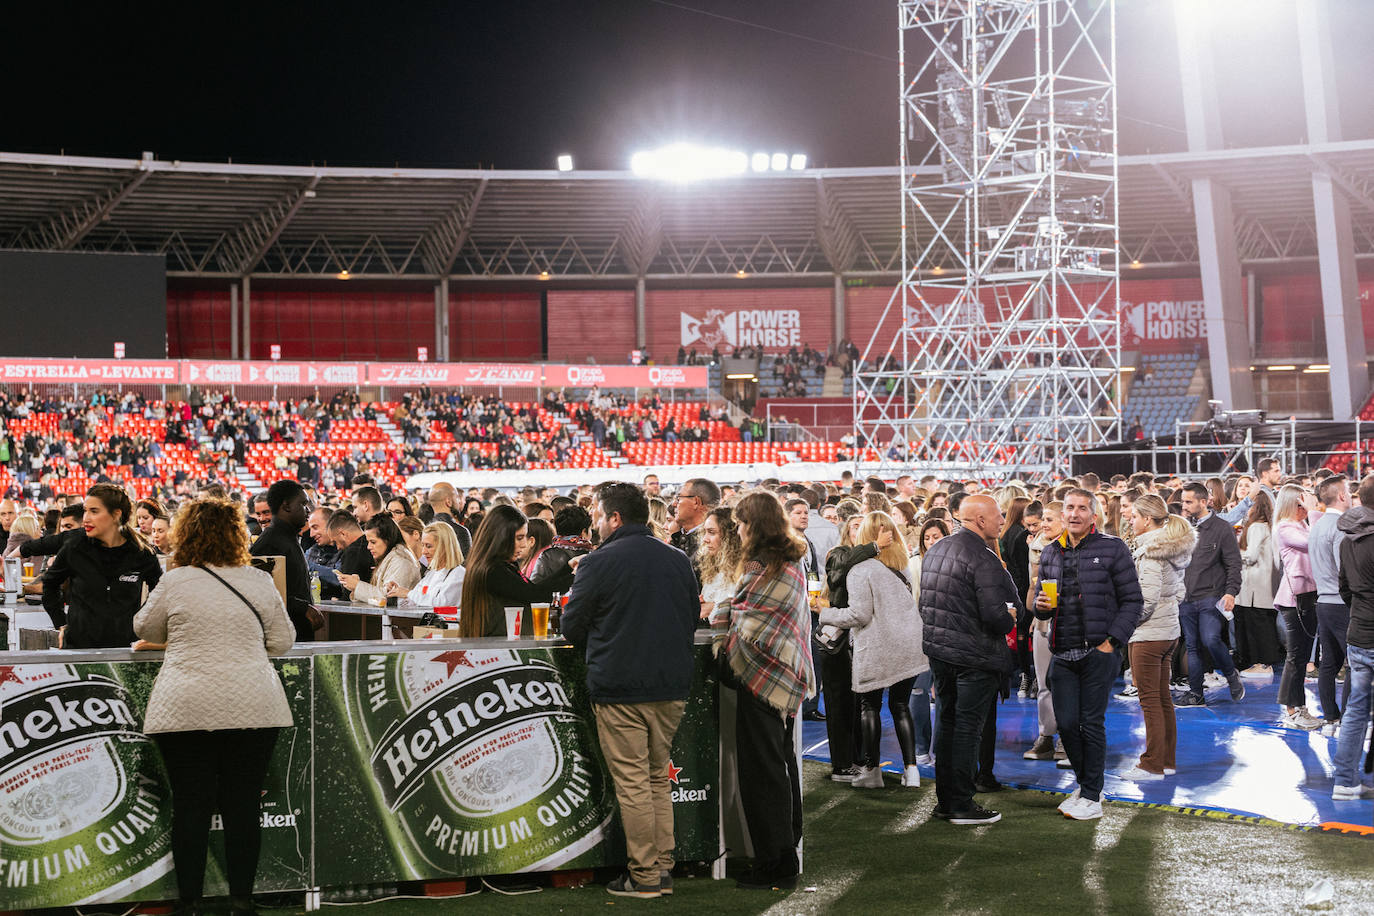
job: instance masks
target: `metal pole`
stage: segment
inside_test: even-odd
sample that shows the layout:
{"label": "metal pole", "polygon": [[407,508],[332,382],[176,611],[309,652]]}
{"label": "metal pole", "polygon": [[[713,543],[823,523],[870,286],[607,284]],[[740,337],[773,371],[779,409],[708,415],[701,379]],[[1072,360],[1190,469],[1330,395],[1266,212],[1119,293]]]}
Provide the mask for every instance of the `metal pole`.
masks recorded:
{"label": "metal pole", "polygon": [[1354,463],[1355,473],[1356,480],[1362,479],[1362,458],[1363,454],[1362,439],[1361,417],[1357,414],[1355,420],[1355,426],[1356,430]]}
{"label": "metal pole", "polygon": [[244,359],[251,359],[251,308],[250,304],[251,290],[251,279],[245,275],[242,279],[242,307],[243,311],[242,326],[242,354]]}
{"label": "metal pole", "polygon": [[1296,473],[1297,463],[1296,432],[1296,420],[1295,416],[1290,416],[1290,440],[1289,444],[1291,457],[1290,467],[1294,469],[1294,473]]}
{"label": "metal pole", "polygon": [[231,343],[229,359],[239,359],[239,288],[236,283],[230,285],[230,323]]}

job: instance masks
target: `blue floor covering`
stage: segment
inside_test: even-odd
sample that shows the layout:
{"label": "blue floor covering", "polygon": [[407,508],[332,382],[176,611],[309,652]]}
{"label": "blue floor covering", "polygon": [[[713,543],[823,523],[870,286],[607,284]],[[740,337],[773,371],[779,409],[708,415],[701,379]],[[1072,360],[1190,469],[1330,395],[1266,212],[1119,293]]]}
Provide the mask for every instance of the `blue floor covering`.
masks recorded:
{"label": "blue floor covering", "polygon": [[[1177,776],[1137,784],[1116,775],[1135,765],[1144,746],[1144,724],[1138,702],[1115,697],[1124,684],[1119,680],[1107,712],[1106,796],[1109,800],[1208,809],[1306,827],[1333,821],[1366,826],[1374,825],[1374,800],[1336,801],[1331,798],[1335,737],[1280,727],[1275,679],[1246,679],[1247,695],[1239,704],[1231,701],[1226,687],[1208,692],[1206,708],[1178,708]],[[1077,784],[1072,770],[1059,770],[1053,761],[1027,761],[1021,756],[1038,734],[1036,701],[1013,696],[998,709],[998,742],[995,775],[1004,785],[1069,793]],[[830,761],[824,722],[803,722],[803,748],[807,759]],[[882,755],[885,771],[900,772],[901,757],[888,712],[884,708]],[[1314,681],[1308,680],[1309,710],[1319,710]],[[921,767],[923,777],[934,777],[933,767]]]}

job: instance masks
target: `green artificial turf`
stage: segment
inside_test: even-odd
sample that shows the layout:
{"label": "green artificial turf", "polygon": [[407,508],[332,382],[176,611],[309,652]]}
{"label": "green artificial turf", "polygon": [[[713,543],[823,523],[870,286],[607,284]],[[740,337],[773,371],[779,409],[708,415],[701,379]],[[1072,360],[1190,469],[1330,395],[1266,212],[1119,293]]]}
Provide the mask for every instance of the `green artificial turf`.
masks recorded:
{"label": "green artificial turf", "polygon": [[389,900],[354,906],[325,906],[325,914],[372,916],[437,916],[449,913],[608,914],[671,909],[690,914],[925,913],[1053,913],[1250,914],[1302,912],[1304,890],[1326,876],[1335,883],[1334,906],[1328,913],[1374,913],[1374,840],[1225,821],[1127,805],[1109,803],[1100,822],[1073,822],[1056,813],[1061,796],[1031,791],[1005,791],[979,799],[1002,813],[1002,822],[986,827],[957,827],[929,817],[934,804],[933,783],[927,779],[919,789],[901,789],[891,775],[884,790],[859,790],[828,780],[829,766],[808,763],[803,770],[806,839],[803,884],[795,893],[736,891],[733,881],[679,877],[669,900],[631,900],[609,897],[602,886],[546,890],[526,896],[504,897],[488,892],[458,900]]}

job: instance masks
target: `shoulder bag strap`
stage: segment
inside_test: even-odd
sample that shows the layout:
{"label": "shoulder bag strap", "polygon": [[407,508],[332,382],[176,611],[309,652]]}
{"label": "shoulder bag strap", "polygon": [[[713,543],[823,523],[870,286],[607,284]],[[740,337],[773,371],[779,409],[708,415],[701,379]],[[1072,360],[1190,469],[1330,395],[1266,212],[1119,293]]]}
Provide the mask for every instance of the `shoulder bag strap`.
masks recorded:
{"label": "shoulder bag strap", "polygon": [[227,588],[247,606],[252,613],[254,618],[259,624],[265,636],[265,626],[255,606],[235,588],[223,578],[204,565],[201,565],[197,567],[210,575]]}

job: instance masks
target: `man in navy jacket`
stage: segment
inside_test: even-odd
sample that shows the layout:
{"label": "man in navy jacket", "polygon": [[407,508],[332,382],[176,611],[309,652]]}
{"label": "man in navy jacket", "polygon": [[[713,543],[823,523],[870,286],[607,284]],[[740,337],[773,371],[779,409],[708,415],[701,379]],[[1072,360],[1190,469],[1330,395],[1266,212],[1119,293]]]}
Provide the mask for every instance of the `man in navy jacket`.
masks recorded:
{"label": "man in navy jacket", "polygon": [[[1111,688],[1121,669],[1121,654],[1136,628],[1144,605],[1134,562],[1123,540],[1096,531],[1097,498],[1087,490],[1075,487],[1065,493],[1063,514],[1065,533],[1042,549],[1035,616],[1053,621],[1049,643],[1053,654],[1048,674],[1055,714],[1066,753],[1079,781],[1079,789],[1058,808],[1069,818],[1085,820],[1101,818],[1106,746],[1105,715]],[[1044,590],[1045,582],[1057,583],[1057,601],[1051,603]]]}
{"label": "man in navy jacket", "polygon": [[588,686],[597,720],[599,742],[613,779],[627,842],[629,873],[610,882],[607,891],[620,896],[655,897],[671,886],[674,842],[673,812],[669,774],[671,744],[682,717],[694,674],[693,640],[700,606],[693,566],[683,552],[656,539],[648,527],[649,504],[641,489],[631,484],[611,484],[600,490],[595,515],[602,546],[580,559],[562,624],[563,635],[586,652]]}

